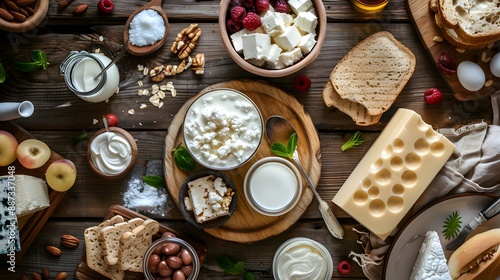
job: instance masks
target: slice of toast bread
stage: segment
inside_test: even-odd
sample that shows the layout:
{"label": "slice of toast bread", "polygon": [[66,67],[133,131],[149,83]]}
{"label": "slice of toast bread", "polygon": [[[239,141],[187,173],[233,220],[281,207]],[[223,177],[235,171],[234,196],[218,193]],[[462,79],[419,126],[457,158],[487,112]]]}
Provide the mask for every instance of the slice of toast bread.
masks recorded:
{"label": "slice of toast bread", "polygon": [[104,258],[105,262],[110,265],[116,265],[118,262],[118,252],[120,244],[120,237],[124,232],[131,231],[136,228],[144,222],[144,220],[140,218],[134,218],[126,222],[124,222],[102,228],[100,231],[99,241],[103,250]]}
{"label": "slice of toast bread", "polygon": [[91,227],[86,229],[84,233],[85,246],[86,252],[86,258],[87,266],[93,270],[113,280],[118,280],[123,279],[124,275],[124,271],[120,269],[117,265],[112,266],[107,264],[104,260],[104,255],[100,244],[99,239],[100,230],[105,227],[124,222],[124,220],[122,216],[117,215],[103,222],[97,226]]}
{"label": "slice of toast bread", "polygon": [[362,126],[368,126],[377,123],[380,119],[382,115],[371,116],[367,113],[366,108],[359,104],[346,99],[343,99],[338,95],[330,81],[328,80],[324,87],[323,92],[323,97],[325,104],[329,107],[334,106],[342,112],[350,116],[357,125]]}
{"label": "slice of toast bread", "polygon": [[120,241],[120,245],[118,253],[118,266],[123,270],[127,270],[135,272],[143,272],[142,262],[145,252],[152,243],[153,236],[159,231],[159,223],[156,221],[151,219],[147,219],[140,225],[131,231],[126,232],[121,235]]}
{"label": "slice of toast bread", "polygon": [[359,43],[346,54],[338,63],[331,73],[330,80],[335,90],[342,99],[346,99],[359,104],[365,107],[369,115],[376,116],[381,114],[388,110],[402,90],[413,74],[416,64],[416,59],[413,53],[390,33],[386,31],[380,31],[368,37]]}

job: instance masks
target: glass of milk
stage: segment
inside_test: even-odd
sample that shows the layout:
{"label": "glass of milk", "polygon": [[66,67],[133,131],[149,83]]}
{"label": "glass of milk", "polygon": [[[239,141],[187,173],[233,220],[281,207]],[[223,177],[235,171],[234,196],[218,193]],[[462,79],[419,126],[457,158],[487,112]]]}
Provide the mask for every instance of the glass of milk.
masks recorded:
{"label": "glass of milk", "polygon": [[61,63],[60,70],[61,74],[65,76],[65,81],[70,90],[76,94],[79,97],[86,101],[95,103],[104,101],[110,98],[117,90],[119,82],[119,72],[116,64],[114,64],[98,78],[94,79],[111,61],[111,59],[102,54],[90,53],[83,51],[74,51]]}

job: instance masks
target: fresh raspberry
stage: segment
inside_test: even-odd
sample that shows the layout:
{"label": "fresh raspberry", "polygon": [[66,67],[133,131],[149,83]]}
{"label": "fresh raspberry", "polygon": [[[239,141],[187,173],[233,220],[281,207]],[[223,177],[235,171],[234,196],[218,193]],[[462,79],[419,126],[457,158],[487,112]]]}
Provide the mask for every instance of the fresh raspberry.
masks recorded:
{"label": "fresh raspberry", "polygon": [[346,260],[342,260],[338,265],[337,268],[339,273],[344,274],[348,274],[350,272],[351,268],[351,264]]}
{"label": "fresh raspberry", "polygon": [[246,8],[250,8],[254,7],[255,3],[255,0],[241,0],[241,2],[242,6]]}
{"label": "fresh raspberry", "polygon": [[242,0],[231,0],[230,5],[231,7],[238,6],[242,6]]}
{"label": "fresh raspberry", "polygon": [[243,20],[243,24],[244,28],[248,30],[248,31],[252,31],[262,26],[261,18],[256,14],[252,12],[248,12],[246,16]]}
{"label": "fresh raspberry", "polygon": [[426,90],[424,94],[424,100],[428,103],[426,104],[433,105],[439,104],[441,103],[443,99],[443,95],[441,91],[439,89],[435,88],[431,88],[427,90]]}
{"label": "fresh raspberry", "polygon": [[110,0],[100,0],[97,5],[99,12],[103,14],[109,14],[113,11],[114,7],[114,3]]}
{"label": "fresh raspberry", "polygon": [[269,0],[256,0],[255,5],[255,9],[257,13],[262,14],[268,11],[269,9]]}
{"label": "fresh raspberry", "polygon": [[245,9],[241,6],[235,6],[231,8],[231,18],[234,22],[241,23],[246,16],[247,13]]}
{"label": "fresh raspberry", "polygon": [[289,13],[290,12],[290,8],[287,2],[283,0],[278,0],[275,5],[274,8],[275,12],[285,13]]}
{"label": "fresh raspberry", "polygon": [[231,19],[230,18],[227,22],[227,29],[230,34],[235,33],[241,30],[242,28],[242,24],[234,21]]}
{"label": "fresh raspberry", "polygon": [[309,89],[311,85],[311,81],[309,77],[304,75],[303,76],[299,76],[295,79],[294,83],[295,87],[298,91],[305,92],[307,92]]}

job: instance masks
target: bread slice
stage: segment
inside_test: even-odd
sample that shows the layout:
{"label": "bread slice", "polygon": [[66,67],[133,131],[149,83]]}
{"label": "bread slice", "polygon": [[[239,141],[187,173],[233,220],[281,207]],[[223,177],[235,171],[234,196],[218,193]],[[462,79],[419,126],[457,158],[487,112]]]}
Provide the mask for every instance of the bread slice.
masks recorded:
{"label": "bread slice", "polygon": [[103,250],[104,258],[105,262],[110,265],[116,265],[118,262],[118,252],[120,244],[120,238],[122,234],[128,231],[131,231],[136,228],[140,225],[144,223],[144,220],[140,218],[134,218],[126,222],[124,222],[102,228],[100,232],[99,238],[100,244]]}
{"label": "bread slice", "polygon": [[369,115],[376,116],[381,114],[388,110],[413,74],[416,64],[416,59],[413,53],[401,43],[390,33],[386,31],[380,31],[368,37],[359,43],[345,56],[341,59],[332,72],[330,76],[330,80],[335,90],[342,99],[346,99],[359,104],[365,107]]}
{"label": "bread slice", "polygon": [[324,87],[323,92],[323,97],[325,104],[329,107],[333,106],[351,117],[356,124],[360,126],[368,126],[377,123],[380,119],[382,115],[371,116],[367,112],[366,108],[359,104],[340,97],[334,89],[332,84],[330,80],[328,80]]}
{"label": "bread slice", "polygon": [[118,252],[118,266],[123,270],[127,270],[135,272],[143,272],[142,262],[145,252],[152,243],[153,236],[159,231],[159,224],[156,220],[148,219],[143,223],[131,231],[126,232],[121,235],[120,242],[120,246]]}
{"label": "bread slice", "polygon": [[100,230],[105,227],[124,222],[124,220],[122,216],[117,215],[109,219],[96,226],[88,228],[84,231],[84,236],[86,252],[86,258],[87,266],[93,270],[113,280],[118,280],[123,279],[124,275],[124,271],[120,269],[117,265],[112,266],[107,264],[104,260],[104,255],[100,244],[99,239]]}

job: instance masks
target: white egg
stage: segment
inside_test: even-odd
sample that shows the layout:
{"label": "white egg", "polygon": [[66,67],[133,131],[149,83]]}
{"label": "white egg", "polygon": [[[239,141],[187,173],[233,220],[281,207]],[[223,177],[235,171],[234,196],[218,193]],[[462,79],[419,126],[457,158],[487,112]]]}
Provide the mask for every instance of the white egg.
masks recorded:
{"label": "white egg", "polygon": [[457,73],[458,79],[464,88],[470,91],[476,91],[482,88],[485,82],[485,74],[481,67],[475,63],[470,61],[464,61],[459,64],[457,69]]}
{"label": "white egg", "polygon": [[500,77],[500,53],[498,53],[491,59],[490,64],[490,70],[493,75],[497,77]]}

